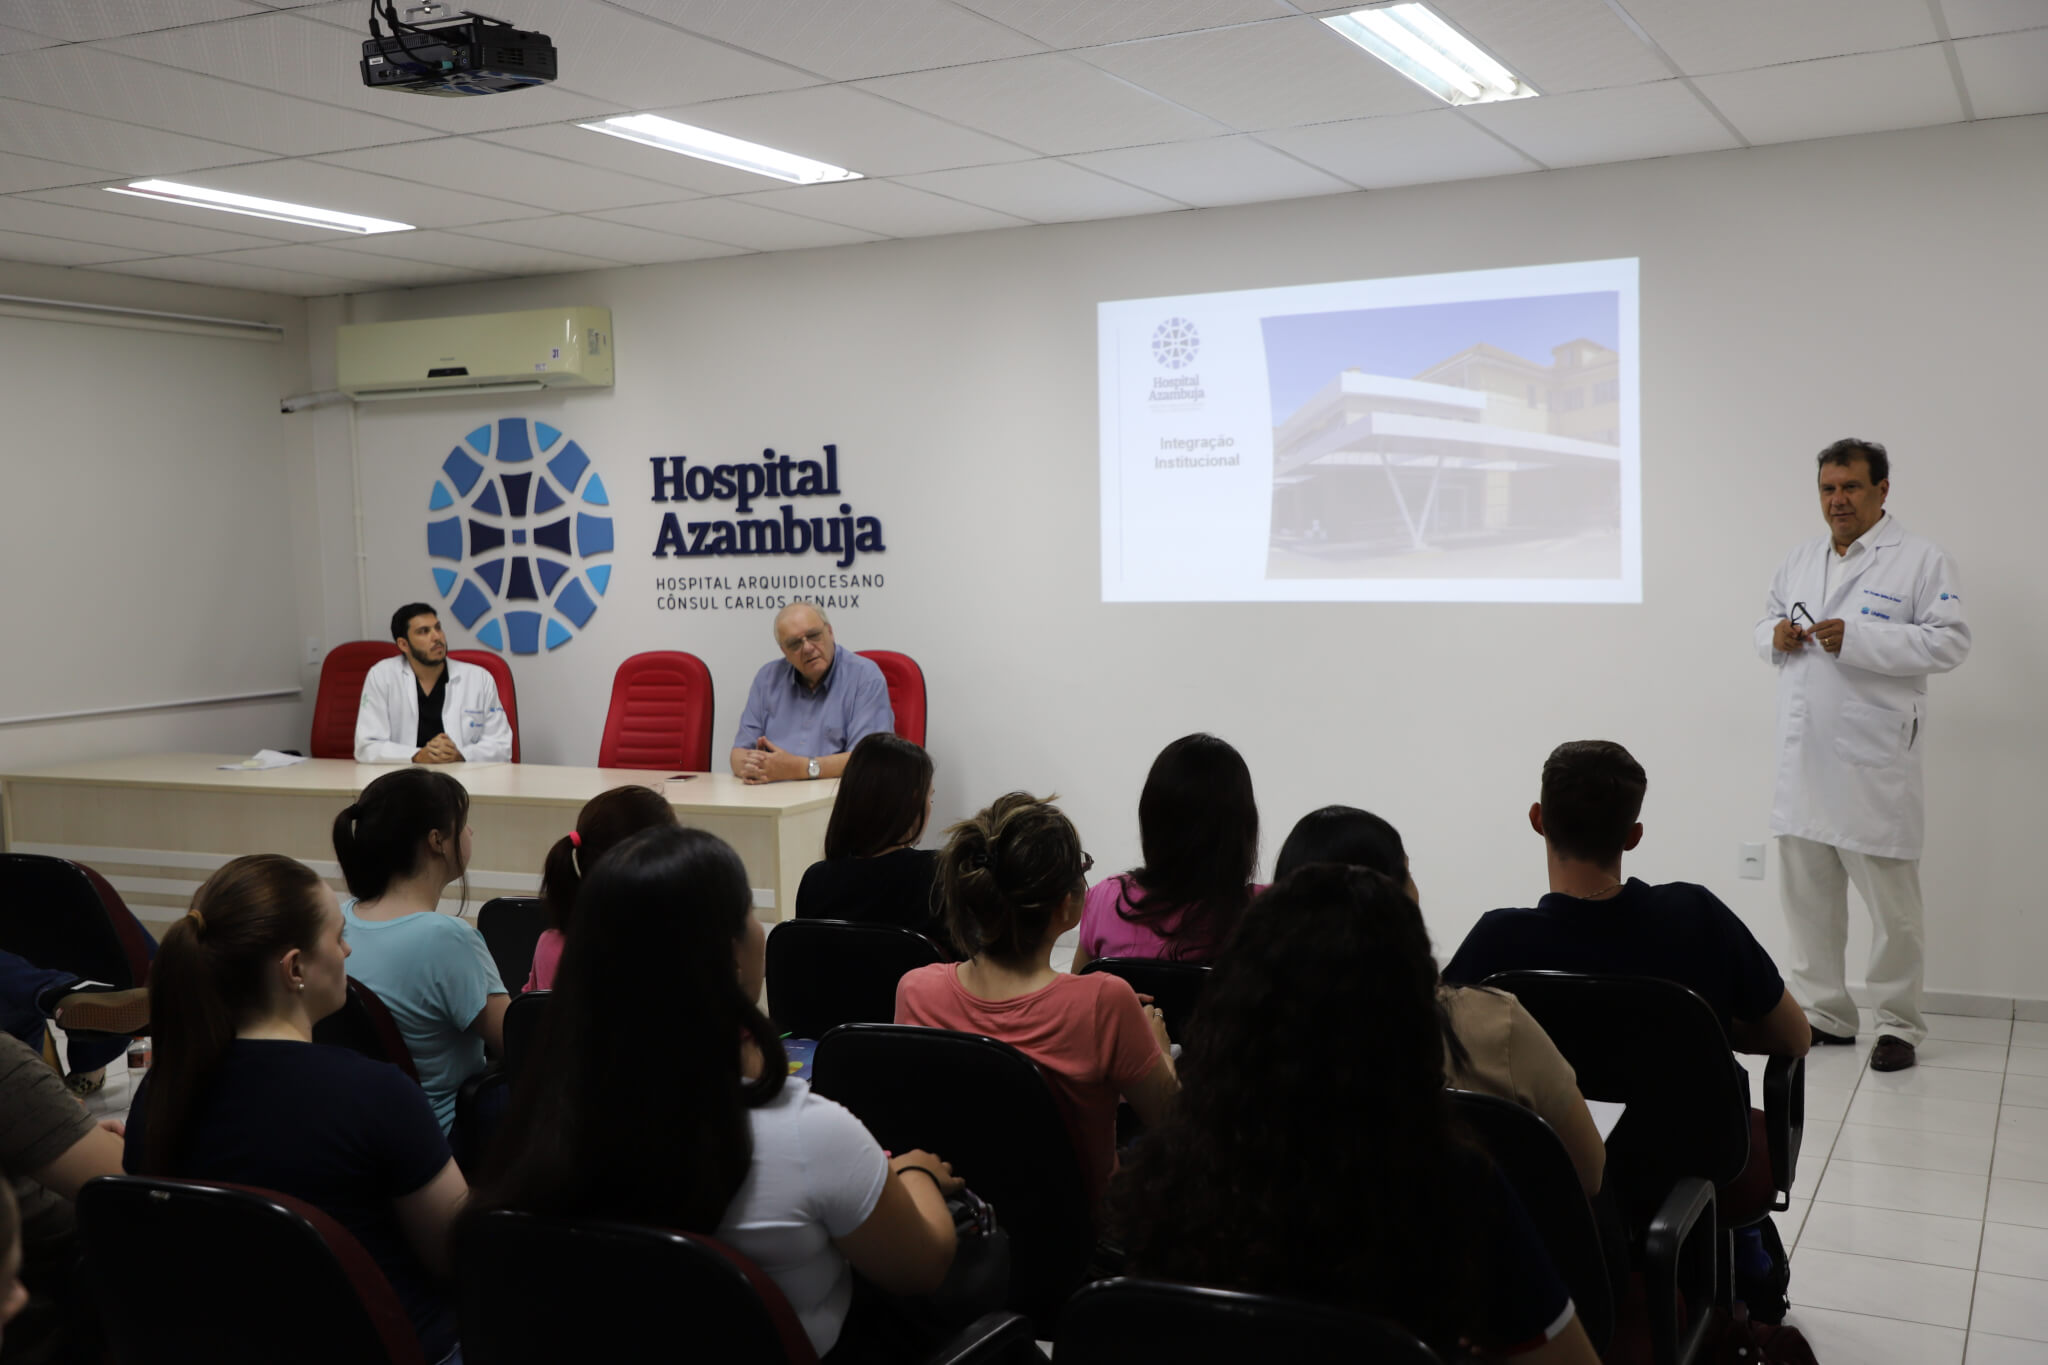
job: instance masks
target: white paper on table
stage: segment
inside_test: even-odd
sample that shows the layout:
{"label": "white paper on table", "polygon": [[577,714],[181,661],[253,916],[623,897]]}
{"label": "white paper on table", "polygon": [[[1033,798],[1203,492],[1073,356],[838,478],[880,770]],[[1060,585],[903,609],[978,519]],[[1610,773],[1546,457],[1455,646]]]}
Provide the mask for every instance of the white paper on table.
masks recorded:
{"label": "white paper on table", "polygon": [[262,771],[294,765],[306,761],[304,756],[290,754],[270,749],[262,749],[250,758],[233,763],[219,765],[219,770],[252,771]]}
{"label": "white paper on table", "polygon": [[1626,1110],[1626,1103],[1593,1100],[1589,1099],[1585,1101],[1603,1143],[1607,1141]]}

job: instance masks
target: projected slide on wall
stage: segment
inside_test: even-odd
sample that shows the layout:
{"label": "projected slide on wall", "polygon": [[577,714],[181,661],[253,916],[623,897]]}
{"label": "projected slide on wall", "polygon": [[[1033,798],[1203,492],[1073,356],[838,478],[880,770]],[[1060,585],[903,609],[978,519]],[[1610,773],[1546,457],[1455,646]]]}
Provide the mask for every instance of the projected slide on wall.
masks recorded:
{"label": "projected slide on wall", "polygon": [[1640,602],[1641,591],[1637,261],[1627,259],[1102,303],[1099,307],[1102,593],[1104,601],[1232,601]]}

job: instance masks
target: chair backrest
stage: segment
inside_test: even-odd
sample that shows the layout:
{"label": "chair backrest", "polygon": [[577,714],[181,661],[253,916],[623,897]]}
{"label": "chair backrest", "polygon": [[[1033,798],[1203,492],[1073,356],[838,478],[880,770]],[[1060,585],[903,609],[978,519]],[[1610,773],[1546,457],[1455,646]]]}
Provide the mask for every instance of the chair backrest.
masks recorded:
{"label": "chair backrest", "polygon": [[1081,974],[1101,972],[1117,976],[1131,984],[1137,993],[1154,996],[1154,1002],[1163,1012],[1170,1037],[1178,1042],[1185,1039],[1187,1025],[1209,982],[1210,969],[1208,965],[1157,959],[1108,957],[1093,959],[1082,968]]}
{"label": "chair backrest", "polygon": [[0,948],[47,970],[64,971],[122,988],[146,983],[149,962],[146,937],[118,895],[97,873],[80,864],[47,855],[0,853]]}
{"label": "chair backrest", "polygon": [[647,1226],[550,1218],[499,1209],[459,1224],[455,1262],[464,1365],[558,1365],[565,1361],[675,1359],[732,1365],[815,1365],[817,1358],[799,1321],[778,1286],[747,1258],[709,1237]]}
{"label": "chair backrest", "polygon": [[1249,1361],[1298,1362],[1343,1362],[1347,1365],[1438,1365],[1438,1357],[1404,1328],[1377,1318],[1328,1306],[1266,1295],[1118,1277],[1092,1283],[1073,1296],[1060,1315],[1053,1353],[1058,1365],[1129,1365],[1136,1360],[1157,1359],[1184,1365],[1237,1365]]}
{"label": "chair backrest", "polygon": [[345,1000],[341,1010],[313,1024],[314,1042],[348,1048],[377,1060],[394,1064],[417,1082],[418,1072],[402,1034],[388,1008],[370,988],[350,976]]}
{"label": "chair backrest", "polygon": [[1497,973],[1482,983],[1514,994],[1543,1028],[1575,1071],[1580,1091],[1588,1098],[1623,1103],[1628,1109],[1608,1140],[1607,1176],[1634,1214],[1656,1205],[1679,1177],[1694,1176],[1721,1186],[1740,1174],[1748,1159],[1750,1127],[1747,1080],[1709,1004],[1680,983],[1655,978],[1545,971]]}
{"label": "chair backrest", "polygon": [[343,643],[329,650],[323,659],[312,724],[309,749],[310,757],[352,759],[354,755],[354,738],[365,674],[377,663],[399,653],[395,641],[362,640]]}
{"label": "chair backrest", "polygon": [[477,926],[494,960],[505,988],[516,996],[530,976],[538,938],[550,925],[549,915],[542,901],[534,897],[500,896],[487,901],[478,912]]}
{"label": "chair backrest", "polygon": [[927,721],[926,687],[921,668],[910,656],[887,650],[865,650],[856,652],[877,664],[884,676],[894,717],[894,731],[898,736],[921,746],[925,744]]}
{"label": "chair backrest", "polygon": [[926,937],[902,926],[821,919],[791,919],[775,925],[766,938],[766,983],[770,1014],[784,1030],[799,1038],[820,1039],[832,1028],[845,1023],[891,1023],[894,1019],[896,987],[904,973],[944,959],[938,948]]}
{"label": "chair backrest", "polygon": [[79,1191],[75,1212],[89,1262],[83,1277],[94,1285],[114,1355],[126,1365],[205,1361],[212,1365],[265,1365],[287,1357],[299,1365],[425,1365],[412,1321],[387,1280],[352,1234],[319,1209],[279,1193],[210,1182],[111,1176],[90,1180]]}
{"label": "chair backrest", "polygon": [[492,675],[511,733],[511,763],[521,762],[520,732],[515,684],[511,667],[508,661],[493,650],[449,650],[448,658],[483,668]]}
{"label": "chair backrest", "polygon": [[507,1009],[503,1025],[504,1051],[500,1066],[508,1078],[515,1077],[534,1053],[553,992],[544,990],[521,994],[514,994]]}
{"label": "chair backrest", "polygon": [[1552,1263],[1563,1280],[1596,1352],[1604,1350],[1614,1328],[1613,1288],[1595,1217],[1570,1157],[1558,1135],[1536,1113],[1496,1096],[1452,1089],[1449,1094],[1454,1114],[1472,1131],[1523,1204],[1544,1243]]}
{"label": "chair backrest", "polygon": [[703,772],[711,770],[714,685],[708,668],[697,656],[681,651],[650,651],[630,656],[617,669],[597,760],[600,768],[668,769],[681,772]]}
{"label": "chair backrest", "polygon": [[991,1204],[1012,1242],[1011,1307],[1030,1316],[1048,1331],[1061,1305],[1084,1278],[1095,1235],[1086,1190],[1071,1137],[1046,1079],[1023,1052],[991,1038],[946,1030],[881,1024],[849,1024],[833,1029],[820,1040],[812,1060],[812,1088],[849,1109],[887,1150],[927,1149],[941,1154],[976,1193]]}

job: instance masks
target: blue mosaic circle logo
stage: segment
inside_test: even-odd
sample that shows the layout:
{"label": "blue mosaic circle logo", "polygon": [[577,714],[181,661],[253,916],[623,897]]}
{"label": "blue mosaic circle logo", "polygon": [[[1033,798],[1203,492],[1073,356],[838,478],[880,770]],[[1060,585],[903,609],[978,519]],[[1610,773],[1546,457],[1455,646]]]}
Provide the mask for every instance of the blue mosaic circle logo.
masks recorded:
{"label": "blue mosaic circle logo", "polygon": [[1193,361],[1199,349],[1199,336],[1193,324],[1185,318],[1173,317],[1156,326],[1151,341],[1151,347],[1156,360],[1164,367],[1175,370],[1182,369]]}
{"label": "blue mosaic circle logo", "polygon": [[589,622],[609,584],[611,565],[586,562],[614,551],[613,519],[577,507],[609,507],[606,489],[578,444],[544,423],[510,416],[472,430],[442,463],[429,499],[429,513],[458,510],[426,525],[429,559],[452,561],[457,567],[433,566],[434,584],[452,616],[482,644],[499,653],[530,655],[564,646]]}

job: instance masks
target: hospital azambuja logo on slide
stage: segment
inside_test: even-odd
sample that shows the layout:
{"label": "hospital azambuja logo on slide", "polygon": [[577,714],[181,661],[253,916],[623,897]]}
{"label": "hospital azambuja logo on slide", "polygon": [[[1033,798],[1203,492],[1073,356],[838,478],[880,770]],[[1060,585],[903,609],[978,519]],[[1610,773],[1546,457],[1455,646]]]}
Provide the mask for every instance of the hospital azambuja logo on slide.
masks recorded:
{"label": "hospital azambuja logo on slide", "polygon": [[607,489],[578,444],[548,424],[509,416],[471,430],[442,461],[429,498],[429,514],[453,511],[426,524],[428,558],[452,563],[431,568],[436,588],[449,613],[482,644],[497,652],[529,655],[562,647],[589,623],[610,583],[611,564],[587,562],[614,549],[613,518],[581,509],[609,507]]}
{"label": "hospital azambuja logo on slide", "polygon": [[1184,317],[1172,317],[1158,324],[1152,335],[1151,348],[1157,362],[1165,368],[1179,370],[1192,363],[1199,350],[1199,335],[1193,324]]}

